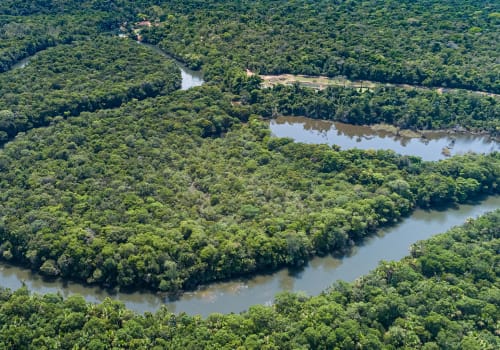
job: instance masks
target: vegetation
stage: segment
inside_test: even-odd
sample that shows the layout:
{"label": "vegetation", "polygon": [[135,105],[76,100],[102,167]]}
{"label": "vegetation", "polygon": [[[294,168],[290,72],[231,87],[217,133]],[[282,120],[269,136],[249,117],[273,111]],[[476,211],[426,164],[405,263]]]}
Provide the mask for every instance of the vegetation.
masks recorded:
{"label": "vegetation", "polygon": [[325,145],[296,144],[289,139],[271,138],[267,124],[259,122],[255,115],[245,124],[252,107],[231,105],[232,95],[224,94],[216,87],[204,87],[166,97],[128,103],[122,108],[82,114],[44,129],[36,129],[6,146],[0,154],[1,221],[0,252],[4,258],[22,263],[46,275],[69,277],[110,286],[133,287],[139,285],[170,292],[195,286],[201,283],[284,266],[304,264],[311,255],[339,251],[385,224],[397,221],[418,205],[425,207],[460,201],[485,193],[497,193],[500,174],[500,154],[463,156],[437,163],[425,163],[416,157],[400,156],[390,151],[338,151]]}
{"label": "vegetation", "polygon": [[77,115],[84,111],[92,111],[97,109],[118,107],[124,102],[133,99],[141,99],[167,93],[179,88],[181,81],[180,72],[173,62],[167,60],[148,49],[135,43],[117,38],[98,37],[90,41],[80,41],[48,49],[32,58],[27,66],[21,69],[16,69],[0,75],[0,142],[4,142],[22,131],[45,125],[56,116],[64,117]]}
{"label": "vegetation", "polygon": [[[297,86],[262,89],[259,76],[246,76],[246,67],[258,73],[324,75],[389,82],[500,93],[498,30],[500,7],[496,1],[431,0],[267,1],[35,0],[5,0],[0,3],[0,173],[0,259],[22,264],[48,277],[59,277],[123,289],[143,286],[161,292],[176,293],[199,284],[287,266],[301,266],[314,254],[340,253],[384,225],[395,223],[417,207],[437,207],[500,191],[500,153],[464,155],[433,163],[387,151],[340,150],[335,146],[301,144],[271,136],[264,119],[281,113],[339,120],[361,124],[384,122],[407,128],[433,129],[459,127],[496,134],[500,131],[498,97],[465,92],[448,93],[380,86],[363,92],[335,86],[318,92]],[[193,348],[305,349],[310,348],[423,348],[498,348],[498,272],[497,258],[500,211],[413,247],[410,257],[398,263],[383,263],[376,271],[351,284],[340,282],[318,297],[280,294],[272,307],[256,306],[241,315],[212,315],[207,319],[171,314],[166,310],[140,316],[109,300],[100,305],[87,304],[80,296],[63,300],[59,295],[33,296],[26,290],[0,290],[0,348],[26,349],[33,348]],[[179,92],[180,74],[174,63],[143,46],[117,37],[118,31],[140,36],[204,73],[209,83],[199,88]],[[27,67],[11,70],[16,61],[33,55]]]}
{"label": "vegetation", "polygon": [[[120,21],[115,14],[112,18],[107,12],[88,11],[81,13],[75,13],[59,12],[52,8],[52,13],[46,9],[46,11],[35,11],[31,14],[29,10],[23,11],[23,5],[32,6],[38,3],[34,1],[14,1],[15,6],[8,0],[0,3],[0,72],[5,72],[20,60],[31,56],[37,52],[59,44],[68,44],[75,40],[86,40],[108,31],[117,26]],[[19,15],[21,13],[26,15]]]}
{"label": "vegetation", "polygon": [[231,67],[248,68],[261,74],[279,74],[284,73],[333,76],[344,75],[351,79],[364,79],[385,82],[417,84],[500,92],[500,72],[497,60],[499,56],[498,33],[500,6],[497,1],[434,1],[389,0],[313,1],[300,0],[292,2],[274,1],[241,1],[235,2],[194,0],[188,1],[176,0],[156,6],[144,7],[143,13],[151,19],[159,19],[161,24],[142,31],[145,40],[155,43],[195,67],[203,67],[209,78],[216,79]]}
{"label": "vegetation", "polygon": [[84,298],[75,296],[65,300],[59,295],[30,295],[26,288],[13,292],[4,289],[0,293],[0,347],[22,349],[58,348],[65,349],[105,349],[109,348],[146,349],[354,349],[493,349],[500,347],[498,335],[499,309],[499,276],[497,251],[499,243],[500,209],[429,240],[413,245],[410,256],[399,262],[382,262],[376,270],[351,284],[340,282],[319,296],[310,297],[286,293],[277,296],[273,306],[254,306],[240,315],[213,314],[203,321],[199,316],[173,315],[163,308],[155,314],[136,315],[124,308],[122,304],[110,300],[98,305],[85,303]]}
{"label": "vegetation", "polygon": [[486,131],[493,135],[500,135],[500,99],[496,97],[480,96],[464,92],[452,92],[442,94],[436,91],[420,90],[409,90],[391,87],[378,87],[372,90],[361,92],[357,89],[338,87],[329,87],[324,90],[316,91],[298,86],[277,86],[271,89],[255,90],[249,91],[243,82],[241,90],[242,101],[251,104],[255,107],[254,112],[270,118],[277,114],[303,116],[319,119],[328,119],[356,124],[362,124],[388,123],[406,129],[418,129],[422,130],[459,128],[463,130],[476,131]]}

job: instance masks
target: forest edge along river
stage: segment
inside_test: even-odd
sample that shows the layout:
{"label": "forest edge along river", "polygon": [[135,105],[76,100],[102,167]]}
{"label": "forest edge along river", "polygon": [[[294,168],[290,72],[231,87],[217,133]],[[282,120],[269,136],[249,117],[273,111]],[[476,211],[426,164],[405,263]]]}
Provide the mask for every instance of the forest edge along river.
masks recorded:
{"label": "forest edge along river", "polygon": [[202,73],[199,71],[195,71],[188,68],[181,62],[166,53],[158,47],[154,45],[143,43],[138,42],[139,44],[147,47],[153,50],[163,56],[169,59],[174,61],[181,71],[182,82],[181,83],[181,90],[186,90],[197,86],[201,86],[204,82]]}
{"label": "forest edge along river", "polygon": [[[174,61],[179,68],[181,72],[182,81],[181,84],[181,90],[186,90],[193,87],[200,86],[204,83],[203,76],[201,72],[192,70],[187,67],[181,62],[172,57],[166,53],[156,46],[148,44],[142,43],[138,44],[145,46],[168,59]],[[15,63],[10,69],[18,69],[23,68],[34,58],[43,50],[38,52],[31,56],[25,58]]]}
{"label": "forest edge along river", "polygon": [[[426,132],[423,137],[407,136],[383,129],[378,129],[371,126],[355,125],[301,117],[286,117],[282,116],[269,122],[271,131],[276,137],[292,137],[296,142],[313,143],[322,143],[335,144],[344,149],[352,148],[369,149],[391,149],[397,153],[422,157],[423,160],[434,161],[458,154],[463,154],[468,152],[485,153],[490,153],[494,151],[500,151],[500,143],[486,135],[477,135],[470,133],[457,133],[451,134],[441,131]],[[201,71],[194,71],[188,68],[182,63],[166,53],[157,46],[138,42],[167,58],[173,60],[181,70],[182,78],[182,91],[200,85],[204,83]]]}
{"label": "forest edge along river", "polygon": [[458,205],[441,210],[415,210],[413,214],[396,225],[380,231],[374,236],[368,238],[344,257],[327,256],[314,258],[303,268],[299,270],[282,269],[271,274],[263,274],[250,278],[235,279],[227,282],[221,282],[199,287],[196,291],[186,292],[177,300],[169,300],[151,292],[113,293],[98,287],[91,287],[68,281],[57,280],[48,281],[26,269],[0,262],[0,279],[4,288],[17,289],[24,283],[30,291],[38,293],[60,293],[65,297],[74,294],[81,294],[88,302],[99,302],[108,297],[122,301],[130,309],[140,313],[157,311],[162,305],[166,305],[170,312],[207,315],[214,312],[221,313],[241,312],[256,304],[271,304],[276,294],[282,291],[304,292],[308,295],[317,295],[338,280],[352,281],[375,268],[381,260],[397,260],[407,255],[412,244],[416,242],[444,232],[450,228],[461,224],[471,217],[475,217],[500,207],[500,196],[492,196],[474,203]]}
{"label": "forest edge along river", "polygon": [[[349,254],[343,257],[326,256],[313,258],[304,268],[297,270],[282,269],[271,274],[265,274],[202,286],[195,291],[186,292],[177,300],[170,300],[150,292],[116,293],[97,287],[91,287],[69,281],[58,280],[48,281],[26,269],[0,262],[0,279],[2,287],[17,289],[24,283],[29,290],[38,293],[60,293],[64,296],[79,294],[91,302],[99,302],[109,297],[122,301],[127,307],[139,313],[156,311],[165,304],[171,312],[207,315],[214,312],[224,313],[239,312],[248,309],[251,305],[272,303],[275,295],[281,291],[302,291],[309,295],[318,294],[338,280],[351,281],[375,268],[381,260],[397,260],[407,255],[411,244],[445,231],[453,226],[462,224],[467,218],[477,216],[500,207],[500,196],[493,196],[474,203],[464,204],[441,210],[416,210],[413,214],[396,225],[381,231],[353,248]],[[182,90],[204,83],[201,74],[187,69],[178,62],[182,73]],[[373,138],[364,134],[350,137],[360,138],[362,142],[358,142],[357,147]],[[336,129],[348,134],[345,128],[365,128],[354,126],[336,124]],[[488,149],[498,150],[498,144],[492,145],[489,140],[483,141]],[[274,120],[271,124],[271,129],[276,136],[281,136],[272,126],[280,124]],[[332,128],[325,126],[318,133],[323,134]],[[149,46],[167,57],[172,58],[156,47]],[[320,138],[316,143],[329,143]],[[314,121],[314,123],[329,123],[322,121]],[[26,59],[21,64],[26,64],[30,59]],[[472,150],[478,151],[474,145]],[[296,141],[302,141],[297,136]],[[409,146],[403,143],[402,147]]]}
{"label": "forest edge along river", "polygon": [[[441,94],[448,92],[467,91],[467,92],[479,95],[495,97],[500,97],[500,95],[486,91],[468,90],[435,86],[426,86],[411,84],[404,84],[386,83],[368,80],[350,80],[343,76],[337,76],[333,77],[323,76],[294,75],[290,74],[283,74],[279,75],[259,75],[262,80],[262,87],[269,88],[279,85],[286,85],[290,86],[296,84],[314,89],[321,90],[325,89],[330,86],[345,87],[358,89],[361,91],[372,90],[378,87],[385,87],[398,88],[410,90],[412,89],[423,90],[434,90]],[[247,76],[251,76],[255,74],[247,69]]]}
{"label": "forest edge along river", "polygon": [[385,150],[389,149],[403,155],[418,156],[427,161],[436,161],[450,156],[469,152],[482,153],[490,153],[494,151],[500,151],[500,143],[486,135],[477,135],[469,133],[449,133],[436,131],[426,132],[423,136],[411,137],[399,135],[397,131],[381,129],[371,126],[364,126],[300,117],[279,117],[270,121],[270,128],[273,135],[277,137],[288,137],[297,142],[316,144],[322,143],[332,145],[338,145],[342,149],[358,148],[362,149]]}

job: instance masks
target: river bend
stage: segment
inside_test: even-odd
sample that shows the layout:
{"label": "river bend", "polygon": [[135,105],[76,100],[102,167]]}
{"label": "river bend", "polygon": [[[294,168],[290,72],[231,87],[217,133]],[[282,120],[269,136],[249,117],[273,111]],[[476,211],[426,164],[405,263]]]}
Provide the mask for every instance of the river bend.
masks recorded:
{"label": "river bend", "polygon": [[[411,244],[447,230],[453,226],[462,224],[467,218],[477,216],[500,207],[500,196],[495,196],[473,203],[456,206],[443,210],[417,210],[410,216],[397,225],[381,231],[377,235],[367,239],[347,256],[341,258],[330,256],[313,258],[302,270],[283,269],[271,274],[265,274],[246,279],[238,279],[199,287],[196,291],[185,292],[178,300],[169,300],[151,292],[117,293],[95,287],[91,287],[68,281],[57,280],[48,281],[26,269],[0,262],[0,286],[12,289],[20,288],[23,283],[32,291],[38,293],[60,293],[66,297],[73,294],[80,294],[89,302],[100,302],[109,297],[122,301],[128,308],[140,313],[153,312],[165,304],[171,312],[206,315],[216,312],[223,313],[240,312],[256,304],[271,304],[276,293],[283,291],[302,291],[309,295],[318,294],[338,280],[352,281],[376,267],[381,260],[397,260],[407,255]],[[390,148],[399,153],[419,155],[429,160],[437,159],[418,153],[410,147],[411,141],[392,140],[388,135],[373,135],[361,127],[337,124],[332,128],[332,123],[320,121],[279,120],[270,123],[271,131],[277,136],[286,136],[302,142],[316,143],[339,143],[338,136],[343,136],[356,144],[341,143],[341,148],[374,148],[369,142],[376,137],[380,138],[378,148]],[[177,61],[182,73],[182,90],[203,84],[202,74],[190,70]],[[467,150],[480,151],[499,150],[499,145],[488,140],[480,140],[475,143],[469,144]],[[431,155],[440,154],[443,143],[448,146],[452,140],[441,137],[441,143],[433,149],[428,149],[423,153]],[[29,62],[29,58],[18,63],[15,68],[21,68]],[[150,47],[165,56],[171,58],[155,46]],[[330,142],[330,131],[337,135]],[[456,136],[453,146],[458,148]],[[398,149],[397,143],[403,147]]]}
{"label": "river bend", "polygon": [[302,291],[309,295],[317,295],[338,280],[352,281],[375,268],[381,260],[398,260],[407,255],[411,244],[445,231],[454,226],[462,224],[468,217],[475,217],[500,207],[500,196],[495,196],[473,203],[460,205],[442,210],[417,210],[410,216],[395,226],[390,227],[367,239],[347,256],[341,258],[330,256],[313,258],[309,264],[299,271],[295,270],[283,269],[271,274],[258,275],[248,279],[237,279],[226,282],[214,283],[183,294],[178,300],[169,300],[150,292],[115,293],[96,287],[91,287],[68,281],[46,281],[40,275],[27,270],[0,262],[0,280],[3,287],[17,290],[24,282],[29,290],[38,293],[60,293],[65,297],[75,294],[80,294],[89,302],[100,302],[109,297],[122,301],[128,308],[140,313],[148,311],[153,312],[165,304],[171,312],[185,312],[189,314],[199,314],[206,316],[213,312],[223,313],[240,312],[256,304],[271,304],[276,294],[282,291]]}

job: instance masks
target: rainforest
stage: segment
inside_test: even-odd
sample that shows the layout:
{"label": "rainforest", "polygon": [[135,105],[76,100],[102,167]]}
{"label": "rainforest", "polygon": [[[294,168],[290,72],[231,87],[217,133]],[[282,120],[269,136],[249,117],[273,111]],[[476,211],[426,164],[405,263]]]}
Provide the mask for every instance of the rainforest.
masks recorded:
{"label": "rainforest", "polygon": [[[494,1],[400,1],[384,0],[314,1],[251,1],[5,0],[0,5],[0,266],[13,266],[27,270],[47,281],[58,280],[117,291],[153,293],[172,299],[211,283],[255,276],[283,269],[301,270],[316,256],[347,256],[368,239],[406,220],[417,210],[446,209],[499,195],[500,79],[499,50],[500,5]],[[27,288],[5,289],[0,276],[0,349],[201,349],[416,349],[498,349],[498,247],[500,220],[498,210],[424,241],[415,242],[401,261],[384,261],[353,282],[330,280],[331,287],[314,296],[282,291],[267,305],[256,305],[239,314],[212,314],[207,317],[170,312],[167,307],[140,314],[111,299],[95,304],[78,295],[36,294]],[[307,144],[273,135],[268,122],[280,116],[339,121],[356,127],[384,125],[395,133],[423,137],[429,132],[488,137],[490,152],[468,152],[433,161],[387,149],[342,148],[335,144]],[[203,84],[184,85],[191,68],[203,76]]]}

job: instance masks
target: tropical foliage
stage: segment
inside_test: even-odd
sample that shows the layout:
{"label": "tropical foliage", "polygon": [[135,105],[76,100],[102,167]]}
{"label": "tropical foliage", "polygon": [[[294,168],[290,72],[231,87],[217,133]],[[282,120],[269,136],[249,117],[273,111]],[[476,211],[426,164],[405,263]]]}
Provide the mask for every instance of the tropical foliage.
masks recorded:
{"label": "tropical foliage", "polygon": [[65,117],[77,115],[83,111],[92,111],[98,109],[119,107],[123,102],[133,99],[141,99],[168,93],[180,87],[181,79],[179,68],[175,64],[145,47],[124,39],[104,37],[97,37],[92,40],[80,41],[48,49],[34,56],[25,67],[12,70],[0,75],[0,142],[4,142],[18,133],[32,128],[46,125],[55,117]]}
{"label": "tropical foliage", "polygon": [[338,283],[320,295],[314,297],[285,293],[277,296],[273,306],[254,306],[240,315],[213,314],[203,321],[199,316],[173,315],[163,308],[155,314],[137,315],[125,309],[122,304],[110,300],[98,305],[87,304],[82,297],[70,297],[65,300],[59,295],[30,295],[26,288],[13,292],[4,289],[0,293],[0,347],[12,349],[109,349],[358,349],[497,349],[500,345],[498,336],[499,308],[499,272],[496,264],[499,241],[500,210],[428,240],[414,245],[410,256],[399,262],[382,262],[376,270],[353,283]]}
{"label": "tropical foliage", "polygon": [[280,114],[287,115],[305,116],[317,119],[328,119],[362,125],[378,123],[388,123],[406,129],[418,129],[422,130],[437,129],[456,129],[474,131],[486,131],[493,135],[498,135],[500,131],[500,106],[498,97],[482,96],[465,92],[456,92],[440,93],[436,91],[380,87],[375,89],[361,92],[354,88],[330,87],[322,91],[318,91],[298,86],[277,86],[272,89],[254,90],[243,81],[240,91],[242,101],[255,107],[254,112],[267,117],[272,117]]}
{"label": "tropical foliage", "polygon": [[152,19],[159,19],[162,24],[143,31],[145,39],[157,44],[196,67],[202,66],[209,76],[220,77],[229,65],[269,74],[287,73],[331,76],[344,75],[352,79],[368,79],[376,81],[462,88],[500,93],[500,82],[498,32],[500,9],[498,2],[489,0],[469,1],[354,0],[350,1],[240,1],[236,2],[195,0],[187,1],[180,0],[166,2],[142,11]]}
{"label": "tropical foliage", "polygon": [[[49,278],[59,277],[124,289],[143,287],[172,294],[208,282],[290,266],[302,266],[313,255],[343,252],[382,226],[395,223],[417,207],[437,207],[499,192],[500,153],[469,154],[433,163],[387,151],[340,150],[335,146],[301,144],[271,136],[265,119],[279,114],[302,115],[366,124],[384,121],[404,128],[461,128],[498,134],[500,80],[498,34],[500,11],[498,1],[374,0],[327,1],[119,0],[2,0],[0,8],[0,259],[27,266]],[[155,314],[136,315],[110,299],[99,305],[88,304],[79,296],[63,299],[60,295],[33,296],[25,289],[0,291],[0,348],[17,349],[199,348],[228,349],[389,348],[498,349],[498,258],[500,211],[495,212],[412,248],[411,256],[398,263],[384,263],[375,271],[352,284],[340,282],[318,297],[289,294],[278,295],[273,307],[255,306],[241,315],[211,315],[207,319],[173,314],[164,309]],[[287,73],[346,77],[380,82],[377,88],[361,92],[340,86],[317,91],[297,86],[262,89],[259,76],[246,76],[246,67],[257,73]],[[172,61],[130,40],[117,38],[119,33],[154,44],[194,68],[203,70],[207,85],[179,92],[181,74]],[[485,93],[455,92],[383,86],[385,82],[480,91]],[[11,68],[23,58],[30,58],[25,68]]]}
{"label": "tropical foliage", "polygon": [[118,109],[82,114],[46,128],[36,129],[8,144],[0,154],[1,222],[0,250],[4,258],[22,263],[49,276],[62,276],[110,286],[132,287],[140,285],[171,292],[211,281],[284,266],[304,264],[311,255],[338,252],[384,225],[396,222],[418,205],[422,207],[441,205],[467,199],[485,193],[497,193],[500,174],[500,154],[461,156],[437,163],[426,163],[415,157],[398,155],[390,151],[337,150],[325,145],[307,145],[271,137],[267,124],[248,114],[253,108],[231,104],[232,95],[224,94],[216,87],[204,87],[159,98],[132,102]]}

